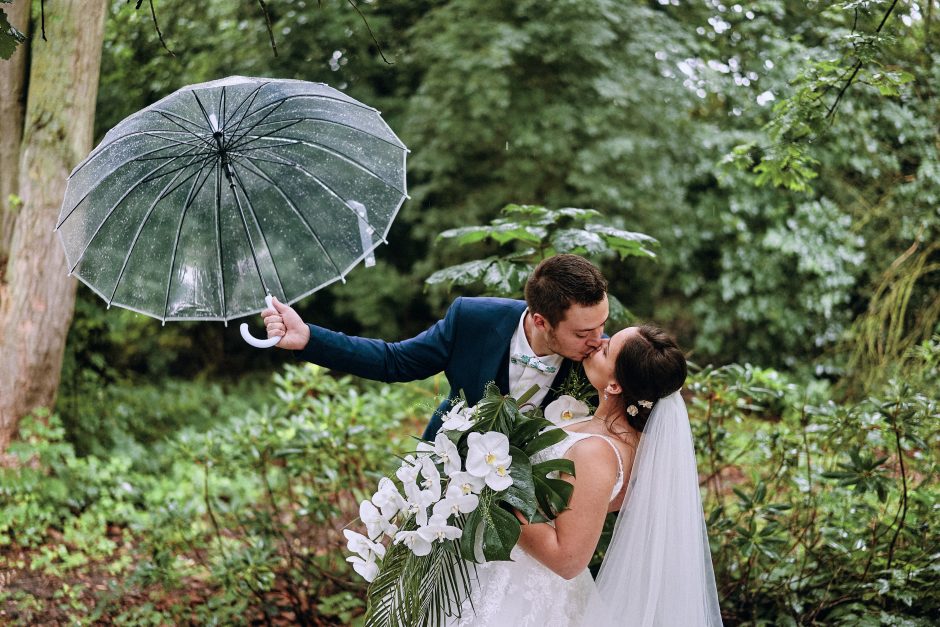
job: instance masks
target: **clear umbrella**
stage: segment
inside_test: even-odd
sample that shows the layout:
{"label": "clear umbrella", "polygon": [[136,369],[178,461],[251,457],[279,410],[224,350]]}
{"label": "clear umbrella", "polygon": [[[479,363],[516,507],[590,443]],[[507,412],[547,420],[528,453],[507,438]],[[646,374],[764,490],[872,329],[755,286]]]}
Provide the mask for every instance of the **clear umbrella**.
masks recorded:
{"label": "clear umbrella", "polygon": [[165,320],[229,320],[257,313],[272,294],[289,304],[345,276],[360,260],[370,264],[374,248],[384,242],[393,219],[407,196],[405,173],[407,149],[375,110],[326,85],[294,80],[233,77],[183,88],[120,122],[70,175],[57,227],[70,271],[110,304]]}

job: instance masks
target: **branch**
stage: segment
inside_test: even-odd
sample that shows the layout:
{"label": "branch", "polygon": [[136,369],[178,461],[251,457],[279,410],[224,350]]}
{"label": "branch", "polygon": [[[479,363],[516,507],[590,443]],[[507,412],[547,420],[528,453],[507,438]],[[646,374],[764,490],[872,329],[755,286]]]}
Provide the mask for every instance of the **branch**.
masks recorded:
{"label": "branch", "polygon": [[258,0],[260,6],[265,19],[266,27],[274,55],[276,58],[278,55],[277,48],[272,29],[272,23],[270,15],[268,12],[266,4],[264,0]]}
{"label": "branch", "polygon": [[[848,80],[839,92],[826,114],[826,119],[831,118],[834,114],[837,107],[847,90],[852,84],[863,65],[862,59],[856,62],[856,63]],[[899,0],[894,0],[883,16],[881,21],[875,32],[876,35],[880,33],[897,4]]]}
{"label": "branch", "polygon": [[384,62],[389,65],[393,65],[385,56],[377,39],[365,17],[354,0],[347,0],[348,4],[353,7],[364,23],[378,51]]}
{"label": "branch", "polygon": [[[152,20],[160,41],[163,47],[171,56],[176,57],[175,53],[169,49],[165,41],[159,26],[153,2],[153,0],[148,0],[151,11]],[[138,9],[140,5],[140,2],[138,2]]]}
{"label": "branch", "polygon": [[897,422],[899,408],[896,406],[894,411],[891,416],[892,422],[892,429],[895,435],[896,445],[902,480],[902,492],[899,511],[900,517],[900,522],[899,522],[889,546],[886,569],[890,570],[893,559],[896,543],[901,532],[904,527],[908,505],[908,492],[906,471],[903,459],[903,452],[901,444],[901,434]]}

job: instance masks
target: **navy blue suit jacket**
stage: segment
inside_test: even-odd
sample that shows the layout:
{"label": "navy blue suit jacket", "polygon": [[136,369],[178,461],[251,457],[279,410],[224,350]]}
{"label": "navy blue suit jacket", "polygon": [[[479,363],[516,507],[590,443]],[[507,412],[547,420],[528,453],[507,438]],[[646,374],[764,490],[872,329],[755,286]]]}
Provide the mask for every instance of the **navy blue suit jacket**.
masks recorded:
{"label": "navy blue suit jacket", "polygon": [[[448,411],[454,398],[462,391],[471,406],[479,401],[488,382],[495,382],[503,394],[508,394],[508,366],[510,341],[526,305],[524,301],[499,298],[461,298],[456,299],[449,308],[444,318],[414,338],[392,343],[376,339],[353,337],[314,325],[309,325],[311,333],[307,346],[298,353],[298,357],[328,368],[383,382],[399,382],[421,380],[443,371],[451,387],[449,398],[442,403],[432,417],[424,433],[424,439],[433,439],[441,425],[441,416]],[[566,358],[555,377],[557,383],[564,381],[573,363]],[[542,403],[543,407],[557,397],[557,392],[550,389]]]}

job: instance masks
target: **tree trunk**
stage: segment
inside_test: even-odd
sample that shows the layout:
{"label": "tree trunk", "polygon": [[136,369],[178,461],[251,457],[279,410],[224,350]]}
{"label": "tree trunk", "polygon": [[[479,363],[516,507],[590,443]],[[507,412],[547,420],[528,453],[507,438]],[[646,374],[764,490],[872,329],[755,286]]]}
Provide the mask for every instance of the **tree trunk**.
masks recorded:
{"label": "tree trunk", "polygon": [[[24,121],[24,87],[26,74],[28,45],[20,44],[10,60],[0,62],[0,139],[0,282],[2,282],[9,254],[9,247],[18,206],[10,202],[10,196],[18,193],[18,180],[21,140]],[[16,0],[12,6],[4,7],[10,24],[28,36],[30,0]]]}
{"label": "tree trunk", "polygon": [[68,277],[65,258],[54,231],[69,172],[90,151],[93,134],[94,111],[99,75],[106,0],[63,0],[46,12],[46,41],[34,36],[30,41],[31,64],[23,142],[19,165],[19,193],[23,203],[15,221],[4,283],[0,285],[0,452],[4,451],[15,433],[20,419],[37,408],[54,406],[66,337],[74,306],[75,280]]}

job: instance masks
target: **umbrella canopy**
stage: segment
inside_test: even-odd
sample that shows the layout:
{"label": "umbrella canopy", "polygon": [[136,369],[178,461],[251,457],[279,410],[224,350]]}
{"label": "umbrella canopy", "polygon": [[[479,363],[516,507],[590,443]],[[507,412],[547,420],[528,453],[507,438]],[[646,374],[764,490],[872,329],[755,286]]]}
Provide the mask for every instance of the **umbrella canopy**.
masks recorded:
{"label": "umbrella canopy", "polygon": [[228,320],[259,312],[268,293],[289,304],[343,277],[360,261],[368,258],[385,237],[406,195],[405,165],[407,150],[375,110],[328,86],[303,81],[233,77],[183,88],[119,123],[70,175],[57,227],[70,271],[109,303],[163,320]]}

